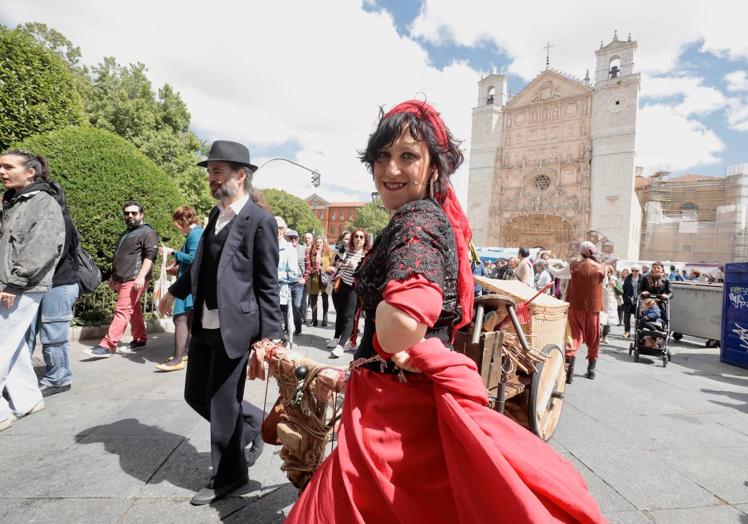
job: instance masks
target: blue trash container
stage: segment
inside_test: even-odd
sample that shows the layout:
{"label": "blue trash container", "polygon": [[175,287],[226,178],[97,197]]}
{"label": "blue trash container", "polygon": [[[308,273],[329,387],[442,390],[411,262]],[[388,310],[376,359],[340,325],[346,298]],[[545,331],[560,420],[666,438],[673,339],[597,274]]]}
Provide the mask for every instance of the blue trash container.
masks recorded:
{"label": "blue trash container", "polygon": [[748,263],[730,263],[725,265],[724,280],[721,349],[720,357],[721,361],[748,369]]}

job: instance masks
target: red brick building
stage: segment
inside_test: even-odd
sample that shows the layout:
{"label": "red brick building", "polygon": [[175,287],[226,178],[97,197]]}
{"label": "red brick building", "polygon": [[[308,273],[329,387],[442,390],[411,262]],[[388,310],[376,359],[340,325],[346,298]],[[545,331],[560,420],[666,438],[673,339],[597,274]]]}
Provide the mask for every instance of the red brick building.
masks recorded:
{"label": "red brick building", "polygon": [[334,243],[341,232],[346,230],[348,225],[356,220],[359,207],[366,206],[367,202],[329,202],[314,194],[305,199],[305,201],[316,217],[322,224],[326,235],[330,243]]}

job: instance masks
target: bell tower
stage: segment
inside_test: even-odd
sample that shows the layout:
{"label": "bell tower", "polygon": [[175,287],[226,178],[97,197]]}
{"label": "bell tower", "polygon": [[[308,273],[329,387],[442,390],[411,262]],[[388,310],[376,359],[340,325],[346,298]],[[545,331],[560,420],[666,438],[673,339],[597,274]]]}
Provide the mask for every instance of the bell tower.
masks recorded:
{"label": "bell tower", "polygon": [[503,107],[507,100],[507,81],[505,75],[492,72],[478,82],[478,101],[472,112],[472,122],[470,160],[468,187],[468,215],[473,233],[474,242],[478,245],[484,245],[488,241],[493,184],[496,170],[496,154],[501,142]]}
{"label": "bell tower", "polygon": [[615,254],[620,258],[638,259],[641,227],[641,208],[635,192],[635,136],[640,84],[640,75],[635,70],[635,60],[638,44],[629,37],[620,41],[616,31],[611,42],[595,51],[596,66],[591,125],[592,156],[591,163],[590,226],[613,241]]}

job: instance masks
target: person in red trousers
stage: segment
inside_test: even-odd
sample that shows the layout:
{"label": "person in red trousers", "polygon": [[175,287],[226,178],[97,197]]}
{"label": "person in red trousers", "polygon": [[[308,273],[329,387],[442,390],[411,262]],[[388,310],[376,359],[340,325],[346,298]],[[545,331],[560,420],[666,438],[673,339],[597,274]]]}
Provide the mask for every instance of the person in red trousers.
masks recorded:
{"label": "person in red trousers", "polygon": [[568,317],[571,333],[571,343],[566,350],[566,356],[568,364],[567,383],[571,383],[573,379],[573,373],[577,352],[583,341],[587,346],[588,368],[585,377],[594,380],[600,342],[599,315],[603,308],[602,293],[605,274],[604,266],[596,261],[596,249],[593,243],[586,241],[580,244],[580,254],[582,259],[572,264],[571,269],[571,279],[567,291],[566,300],[570,303]]}

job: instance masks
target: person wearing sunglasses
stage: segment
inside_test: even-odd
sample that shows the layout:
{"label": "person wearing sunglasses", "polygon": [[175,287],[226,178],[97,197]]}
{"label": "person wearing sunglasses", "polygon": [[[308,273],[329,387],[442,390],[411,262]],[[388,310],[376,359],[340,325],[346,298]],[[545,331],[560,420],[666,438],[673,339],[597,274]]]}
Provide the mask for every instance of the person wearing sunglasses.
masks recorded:
{"label": "person wearing sunglasses", "polygon": [[357,296],[354,286],[354,273],[366,253],[368,245],[368,234],[362,229],[356,229],[351,234],[345,252],[341,255],[337,264],[338,268],[336,278],[341,280],[334,288],[333,299],[336,310],[335,332],[333,338],[328,342],[328,346],[331,350],[330,354],[331,358],[338,358],[343,355],[345,345],[352,335],[354,327],[357,301]]}
{"label": "person wearing sunglasses", "polygon": [[132,353],[141,349],[146,345],[148,336],[142,311],[141,298],[151,274],[151,270],[159,250],[159,238],[157,232],[149,225],[144,222],[144,209],[137,201],[131,200],[124,203],[122,207],[123,218],[127,228],[120,236],[116,244],[109,285],[117,294],[114,316],[106,335],[97,345],[88,351],[89,356],[99,359],[107,358],[113,355],[129,323],[131,327],[132,340],[126,348],[120,348],[121,352]]}

